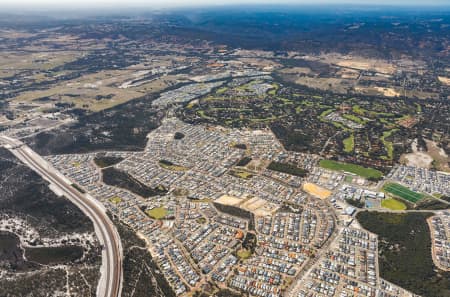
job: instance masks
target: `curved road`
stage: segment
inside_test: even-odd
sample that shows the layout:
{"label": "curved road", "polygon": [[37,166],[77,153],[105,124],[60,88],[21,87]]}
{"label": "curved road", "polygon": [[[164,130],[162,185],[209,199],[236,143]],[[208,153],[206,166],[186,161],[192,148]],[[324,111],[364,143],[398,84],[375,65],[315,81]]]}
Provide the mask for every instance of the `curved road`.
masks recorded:
{"label": "curved road", "polygon": [[10,151],[23,162],[49,182],[56,187],[70,200],[84,212],[92,221],[98,238],[103,247],[102,258],[101,276],[97,288],[97,296],[102,297],[118,297],[121,295],[122,279],[122,251],[120,238],[114,225],[106,214],[105,210],[95,199],[76,190],[69,181],[52,167],[39,155],[19,141],[5,136],[0,136],[1,140],[9,145]]}

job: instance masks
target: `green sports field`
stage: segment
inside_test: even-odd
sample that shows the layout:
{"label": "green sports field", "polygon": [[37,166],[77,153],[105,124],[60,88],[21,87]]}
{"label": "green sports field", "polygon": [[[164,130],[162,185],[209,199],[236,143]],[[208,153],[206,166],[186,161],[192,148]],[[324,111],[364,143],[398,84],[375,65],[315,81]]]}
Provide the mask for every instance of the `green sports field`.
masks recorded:
{"label": "green sports field", "polygon": [[341,162],[339,162],[331,160],[321,160],[319,164],[322,168],[330,169],[331,170],[340,170],[356,174],[365,178],[372,178],[379,179],[383,176],[382,172],[372,168],[367,168],[359,165]]}
{"label": "green sports field", "polygon": [[166,209],[162,207],[157,207],[159,208],[154,208],[150,210],[147,210],[146,213],[152,218],[156,219],[160,219],[164,218],[167,214],[167,210]]}
{"label": "green sports field", "polygon": [[402,202],[398,200],[390,198],[382,200],[381,205],[382,207],[393,210],[404,210],[407,208],[405,204]]}
{"label": "green sports field", "polygon": [[395,183],[388,183],[384,185],[383,189],[387,192],[411,202],[415,203],[423,198],[426,195],[412,191],[406,187],[403,186]]}

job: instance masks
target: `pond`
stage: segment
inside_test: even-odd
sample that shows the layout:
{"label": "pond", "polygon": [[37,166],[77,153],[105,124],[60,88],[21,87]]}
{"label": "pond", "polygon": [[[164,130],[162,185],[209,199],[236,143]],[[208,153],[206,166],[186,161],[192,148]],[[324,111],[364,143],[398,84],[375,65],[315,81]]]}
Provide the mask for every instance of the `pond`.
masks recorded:
{"label": "pond", "polygon": [[83,248],[79,246],[62,246],[60,247],[31,247],[25,249],[25,255],[27,260],[39,263],[44,265],[57,264],[61,264],[75,261],[83,256]]}

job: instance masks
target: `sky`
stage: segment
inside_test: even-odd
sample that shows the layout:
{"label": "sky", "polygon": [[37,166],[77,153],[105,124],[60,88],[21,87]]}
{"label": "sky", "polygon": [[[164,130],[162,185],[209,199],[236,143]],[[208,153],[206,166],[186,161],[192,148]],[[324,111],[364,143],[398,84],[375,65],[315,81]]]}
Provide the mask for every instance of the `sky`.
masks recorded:
{"label": "sky", "polygon": [[50,8],[78,8],[82,9],[98,7],[99,8],[115,8],[126,7],[130,8],[135,7],[143,7],[151,9],[171,8],[176,7],[201,6],[214,6],[229,5],[252,4],[270,4],[274,5],[287,4],[347,4],[370,5],[402,5],[409,6],[414,5],[427,6],[446,5],[450,5],[450,0],[218,0],[129,0],[0,0],[0,8],[19,8],[28,9],[39,8],[43,9]]}

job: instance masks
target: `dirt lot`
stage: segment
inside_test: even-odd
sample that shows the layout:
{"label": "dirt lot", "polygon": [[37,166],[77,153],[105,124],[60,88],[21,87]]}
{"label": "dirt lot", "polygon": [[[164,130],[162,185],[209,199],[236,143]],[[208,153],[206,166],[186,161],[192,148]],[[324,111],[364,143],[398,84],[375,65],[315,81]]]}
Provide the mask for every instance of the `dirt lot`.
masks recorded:
{"label": "dirt lot", "polygon": [[439,76],[438,79],[440,82],[446,85],[449,85],[450,87],[450,78],[448,77]]}
{"label": "dirt lot", "polygon": [[438,170],[447,171],[445,172],[450,172],[450,165],[449,167],[450,158],[445,152],[442,148],[438,147],[437,143],[433,141],[429,140],[426,140],[428,154],[436,161],[436,166]]}
{"label": "dirt lot", "polygon": [[317,198],[324,199],[328,198],[332,193],[328,190],[317,185],[312,183],[305,183],[303,186],[303,190]]}

